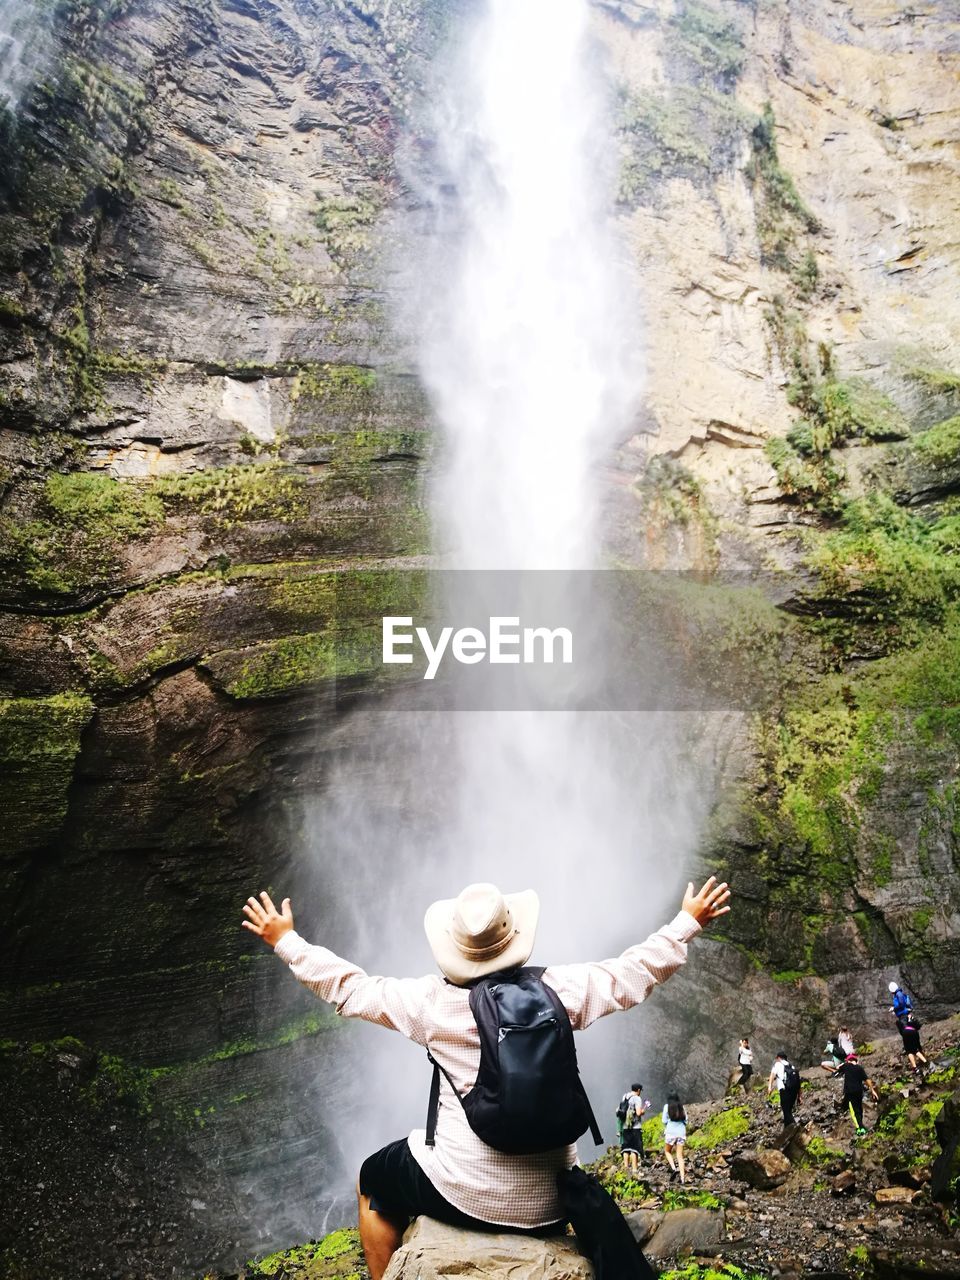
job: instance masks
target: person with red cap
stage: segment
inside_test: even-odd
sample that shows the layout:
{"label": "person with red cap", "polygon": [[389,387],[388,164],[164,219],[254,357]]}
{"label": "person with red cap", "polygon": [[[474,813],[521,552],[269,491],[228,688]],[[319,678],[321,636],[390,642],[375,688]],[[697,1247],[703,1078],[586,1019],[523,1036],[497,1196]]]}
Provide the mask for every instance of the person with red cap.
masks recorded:
{"label": "person with red cap", "polygon": [[857,1136],[863,1136],[867,1132],[863,1122],[863,1105],[865,1089],[869,1090],[874,1101],[879,1101],[879,1095],[872,1080],[868,1077],[864,1069],[859,1063],[856,1053],[849,1053],[833,1075],[843,1079],[843,1102],[848,1108],[855,1127]]}

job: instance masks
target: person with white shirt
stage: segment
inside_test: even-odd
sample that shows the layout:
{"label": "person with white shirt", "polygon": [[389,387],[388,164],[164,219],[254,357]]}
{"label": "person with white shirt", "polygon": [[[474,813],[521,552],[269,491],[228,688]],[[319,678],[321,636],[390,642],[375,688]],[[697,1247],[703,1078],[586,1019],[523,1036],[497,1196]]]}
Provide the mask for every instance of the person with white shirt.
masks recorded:
{"label": "person with white shirt", "polygon": [[[565,1228],[555,1175],[579,1162],[575,1144],[535,1154],[511,1154],[486,1145],[470,1127],[461,1100],[476,1084],[480,1062],[480,1033],[470,1005],[470,982],[497,973],[509,973],[526,964],[533,947],[540,902],[533,890],[505,896],[491,884],[470,885],[455,899],[436,902],[428,910],[423,924],[441,974],[405,979],[372,976],[327,948],[310,944],[295,932],[290,899],[284,899],[279,912],[266,892],[246,900],[243,925],[273,948],[295,977],[344,1017],[359,1017],[397,1031],[428,1049],[442,1071],[434,1145],[422,1129],[370,1156],[359,1171],[358,1192],[360,1237],[372,1280],[381,1280],[410,1220],[421,1214],[470,1229],[538,1233]],[[676,918],[641,943],[631,946],[617,958],[594,963],[554,965],[543,970],[541,981],[559,998],[574,1031],[584,1029],[601,1016],[636,1006],[684,963],[689,943],[710,921],[729,911],[730,890],[712,876],[696,894],[691,882]]]}
{"label": "person with white shirt", "polygon": [[768,1092],[773,1092],[774,1088],[778,1090],[780,1103],[785,1127],[793,1124],[794,1119],[793,1111],[800,1094],[800,1076],[790,1062],[785,1052],[781,1051],[777,1056],[772,1066],[768,1082]]}
{"label": "person with white shirt", "polygon": [[745,1092],[749,1092],[750,1086],[749,1082],[753,1072],[753,1053],[747,1037],[743,1037],[739,1042],[738,1051],[738,1063],[741,1069],[740,1079],[736,1082],[738,1086],[742,1086]]}

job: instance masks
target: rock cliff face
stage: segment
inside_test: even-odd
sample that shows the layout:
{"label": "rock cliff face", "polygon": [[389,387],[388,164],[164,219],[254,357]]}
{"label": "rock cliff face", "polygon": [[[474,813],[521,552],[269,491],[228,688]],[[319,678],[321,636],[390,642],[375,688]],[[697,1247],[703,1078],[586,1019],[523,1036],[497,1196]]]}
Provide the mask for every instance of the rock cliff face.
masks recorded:
{"label": "rock cliff face", "polygon": [[[761,710],[721,709],[698,726],[727,783],[703,849],[722,858],[741,898],[726,947],[705,947],[696,971],[681,975],[658,1013],[666,1036],[675,999],[704,1011],[679,1074],[687,1086],[702,1086],[699,1062],[714,1060],[730,1028],[729,988],[738,989],[755,1034],[771,1045],[779,1035],[811,1052],[828,1008],[875,1028],[889,975],[904,974],[933,1013],[949,1011],[958,975],[956,636],[956,516],[960,338],[955,291],[957,126],[955,15],[937,4],[908,15],[893,5],[605,7],[612,62],[628,82],[620,128],[625,155],[621,196],[650,311],[648,420],[623,450],[613,540],[622,557],[653,567],[719,569],[723,585],[676,602],[677,615],[700,639],[704,673],[736,685],[748,671],[761,695]],[[776,609],[750,600],[753,584]]]}
{"label": "rock cliff face", "polygon": [[[342,631],[368,637],[386,592],[430,550],[422,487],[433,438],[429,410],[394,325],[387,267],[396,218],[411,201],[393,159],[429,58],[459,6],[411,0],[63,0],[18,79],[20,103],[0,116],[5,170],[0,215],[2,428],[0,751],[4,766],[3,886],[15,924],[3,943],[2,1034],[43,1054],[93,1052],[96,1079],[115,1062],[145,1132],[157,1107],[193,1155],[221,1170],[227,1200],[269,1175],[279,1220],[244,1231],[239,1251],[297,1214],[317,1186],[346,1176],[335,1153],[337,1117],[283,1106],[285,1078],[301,1086],[303,1054],[337,1072],[336,1033],[237,936],[236,903],[255,882],[295,884],[300,798],[322,784],[341,706],[370,694],[364,663],[343,659]],[[723,783],[702,856],[723,859],[742,899],[739,913],[648,1023],[685,1088],[701,1088],[739,1021],[812,1049],[827,1010],[876,1025],[884,977],[898,969],[932,1011],[946,1011],[960,980],[956,553],[960,545],[960,374],[957,30],[950,4],[756,2],[597,3],[595,29],[618,88],[616,124],[622,159],[619,212],[649,319],[645,409],[609,469],[609,551],[619,564],[730,573],[693,591],[667,581],[666,614],[699,651],[706,683],[763,683],[760,714],[718,710],[697,727]],[[5,1216],[9,1257],[24,1264],[19,1232],[35,1208],[27,1194]],[[297,1167],[257,1134],[280,1122]],[[700,1009],[698,1025],[676,1033],[679,1002]],[[29,1275],[57,1265],[38,1241]],[[169,1210],[193,1231],[199,1209]]]}

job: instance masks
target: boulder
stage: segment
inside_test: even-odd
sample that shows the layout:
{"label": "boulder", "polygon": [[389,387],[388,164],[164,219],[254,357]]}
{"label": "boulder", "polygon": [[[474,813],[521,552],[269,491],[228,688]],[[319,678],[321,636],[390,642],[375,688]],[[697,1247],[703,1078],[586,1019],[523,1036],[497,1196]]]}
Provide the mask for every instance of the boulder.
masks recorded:
{"label": "boulder", "polygon": [[758,1149],[747,1151],[734,1158],[731,1167],[731,1178],[736,1181],[743,1182],[760,1190],[769,1190],[781,1185],[788,1177],[792,1168],[790,1161],[782,1152],[768,1149]]}
{"label": "boulder", "polygon": [[832,1194],[837,1195],[850,1194],[856,1189],[856,1176],[853,1170],[847,1169],[838,1174],[834,1179],[831,1186],[831,1190]]}
{"label": "boulder", "polygon": [[808,1125],[805,1124],[793,1127],[789,1132],[786,1141],[777,1148],[782,1151],[791,1162],[800,1162],[805,1154],[812,1135]]}
{"label": "boulder", "polygon": [[489,1280],[593,1280],[594,1272],[589,1262],[578,1253],[574,1239],[567,1237],[539,1238],[506,1233],[483,1233],[455,1228],[421,1216],[407,1229],[401,1247],[393,1257],[384,1276],[384,1280],[444,1280],[452,1275],[474,1275]]}
{"label": "boulder", "polygon": [[723,1238],[725,1221],[723,1211],[693,1208],[670,1211],[663,1216],[663,1221],[643,1249],[648,1258],[663,1259],[682,1253],[709,1254],[715,1251]]}
{"label": "boulder", "polygon": [[641,1208],[625,1215],[626,1220],[637,1243],[641,1245],[645,1244],[659,1227],[664,1217],[663,1213],[656,1210]]}
{"label": "boulder", "polygon": [[955,1207],[960,1206],[960,1089],[957,1089],[945,1102],[934,1120],[935,1134],[942,1150],[932,1166],[931,1198],[938,1202],[948,1204],[952,1201]]}
{"label": "boulder", "polygon": [[917,1190],[906,1186],[891,1186],[878,1188],[873,1195],[878,1205],[901,1204],[907,1205],[912,1204],[919,1194]]}

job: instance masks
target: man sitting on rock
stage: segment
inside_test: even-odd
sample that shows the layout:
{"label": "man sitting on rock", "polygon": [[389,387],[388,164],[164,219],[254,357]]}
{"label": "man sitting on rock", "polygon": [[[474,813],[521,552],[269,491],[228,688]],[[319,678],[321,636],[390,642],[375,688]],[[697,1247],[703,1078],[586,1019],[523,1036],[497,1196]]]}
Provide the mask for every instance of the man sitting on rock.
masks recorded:
{"label": "man sitting on rock", "polygon": [[[372,1280],[381,1279],[410,1219],[422,1214],[456,1226],[537,1234],[565,1230],[555,1176],[578,1162],[575,1144],[531,1155],[514,1155],[489,1147],[471,1129],[460,1100],[476,1083],[480,1059],[480,1036],[469,1002],[469,984],[492,974],[511,971],[525,965],[532,951],[540,904],[533,890],[504,896],[494,885],[478,884],[466,887],[457,899],[437,902],[428,909],[424,923],[433,954],[446,980],[435,974],[416,979],[374,977],[323,947],[308,943],[295,932],[290,899],[284,899],[279,912],[265,891],[245,903],[243,925],[273,948],[300,981],[343,1016],[358,1017],[389,1027],[428,1049],[443,1071],[435,1145],[428,1146],[424,1130],[418,1130],[369,1157],[361,1167],[358,1188],[360,1236]],[[541,979],[559,998],[574,1030],[582,1030],[603,1015],[636,1006],[685,962],[687,945],[711,920],[729,911],[730,890],[711,877],[697,894],[690,883],[676,918],[648,938],[611,961],[546,967]]]}

